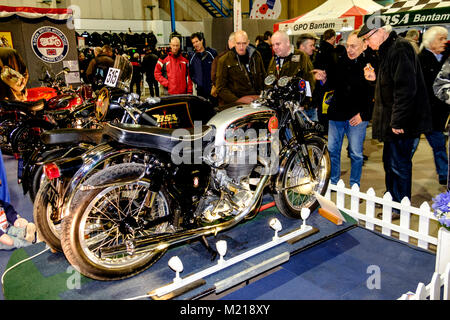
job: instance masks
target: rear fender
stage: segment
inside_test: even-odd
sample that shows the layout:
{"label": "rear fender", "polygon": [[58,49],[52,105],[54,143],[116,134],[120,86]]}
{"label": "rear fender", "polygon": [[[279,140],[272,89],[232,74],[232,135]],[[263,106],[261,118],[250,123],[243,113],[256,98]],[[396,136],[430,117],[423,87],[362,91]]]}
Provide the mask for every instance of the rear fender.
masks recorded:
{"label": "rear fender", "polygon": [[132,153],[134,154],[139,153],[144,153],[143,150],[125,147],[119,148],[115,145],[108,143],[103,143],[85,152],[81,157],[83,161],[82,165],[80,167],[73,175],[64,191],[63,198],[63,206],[60,213],[63,217],[69,214],[69,209],[76,191],[80,184],[108,159],[117,156]]}

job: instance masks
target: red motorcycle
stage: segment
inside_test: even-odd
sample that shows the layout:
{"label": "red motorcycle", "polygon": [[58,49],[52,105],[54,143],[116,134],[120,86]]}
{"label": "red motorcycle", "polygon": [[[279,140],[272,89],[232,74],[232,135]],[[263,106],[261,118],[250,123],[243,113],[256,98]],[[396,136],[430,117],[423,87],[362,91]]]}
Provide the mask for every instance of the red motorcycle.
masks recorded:
{"label": "red motorcycle", "polygon": [[65,68],[54,77],[51,77],[47,70],[46,76],[40,80],[48,85],[47,87],[40,87],[27,89],[27,101],[22,102],[12,101],[0,101],[0,147],[3,153],[10,154],[14,153],[18,155],[22,154],[27,147],[34,145],[30,141],[37,139],[42,131],[57,128],[85,128],[90,127],[94,118],[90,116],[93,110],[93,104],[95,95],[90,85],[83,84],[75,90],[66,86],[63,80],[59,78],[60,74],[70,72],[69,68]]}

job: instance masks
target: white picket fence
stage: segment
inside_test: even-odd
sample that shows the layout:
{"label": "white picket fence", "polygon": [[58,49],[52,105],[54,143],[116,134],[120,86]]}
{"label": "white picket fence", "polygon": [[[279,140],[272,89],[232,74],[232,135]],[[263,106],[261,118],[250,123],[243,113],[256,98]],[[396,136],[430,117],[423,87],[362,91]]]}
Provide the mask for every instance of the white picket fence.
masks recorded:
{"label": "white picket fence", "polygon": [[[351,189],[345,187],[344,181],[340,180],[336,185],[330,184],[324,198],[332,200],[331,194],[332,190],[336,192],[335,204],[339,210],[341,210],[359,222],[363,221],[365,228],[374,231],[377,225],[381,227],[382,234],[388,236],[392,236],[392,232],[397,232],[399,240],[411,244],[411,238],[417,239],[417,246],[423,249],[429,250],[429,244],[437,246],[437,250],[450,250],[450,243],[438,243],[438,236],[430,234],[430,222],[437,219],[432,212],[429,204],[425,202],[418,208],[411,206],[410,200],[406,197],[399,203],[392,200],[392,196],[388,192],[382,197],[378,197],[372,187],[365,193],[360,191],[358,185],[354,184]],[[444,287],[442,299],[446,300],[450,299],[450,287],[449,283],[450,263],[448,263],[443,274],[435,272],[430,283],[426,286],[422,283],[419,284],[415,293],[409,292],[402,295],[399,299],[437,300],[441,298],[441,287]],[[392,208],[400,209],[400,220],[398,224],[392,223]],[[417,230],[411,230],[411,219],[418,219],[418,226]],[[381,207],[382,214],[381,219],[376,216],[376,207]],[[360,211],[364,206],[365,201],[365,211]]]}
{"label": "white picket fence", "polygon": [[[377,196],[373,188],[371,188],[365,193],[360,191],[358,185],[354,184],[351,189],[347,188],[341,179],[336,185],[330,184],[325,195],[326,199],[331,199],[331,191],[336,191],[336,198],[335,203],[338,208],[358,221],[364,221],[366,229],[375,230],[375,225],[381,226],[381,231],[383,235],[392,236],[392,231],[399,232],[399,240],[405,242],[410,242],[410,237],[417,239],[419,247],[428,250],[430,244],[437,245],[437,236],[429,234],[431,220],[437,220],[432,211],[429,204],[425,202],[418,208],[411,206],[409,199],[405,197],[400,203],[393,201],[389,192],[386,192],[382,198]],[[400,222],[398,225],[392,223],[392,208],[400,209]],[[411,221],[412,215],[417,215],[419,220],[418,223],[418,230],[411,230]],[[382,205],[382,219],[376,218],[376,204]],[[365,201],[365,212],[361,213],[360,208],[362,205],[359,200]]]}
{"label": "white picket fence", "polygon": [[[450,272],[450,263],[448,263],[444,273],[442,274],[435,272],[432,277],[431,282],[427,285],[421,282],[418,285],[415,293],[411,292],[406,293],[401,296],[398,300],[449,300],[450,296],[450,286],[449,282]],[[443,286],[443,292],[441,298],[441,289]]]}

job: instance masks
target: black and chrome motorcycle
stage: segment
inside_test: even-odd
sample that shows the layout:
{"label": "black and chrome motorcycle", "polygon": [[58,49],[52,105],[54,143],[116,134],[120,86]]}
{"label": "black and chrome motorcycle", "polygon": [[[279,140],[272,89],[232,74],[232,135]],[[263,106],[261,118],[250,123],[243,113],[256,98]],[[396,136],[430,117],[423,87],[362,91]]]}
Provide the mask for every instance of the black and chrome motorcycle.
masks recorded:
{"label": "black and chrome motorcycle", "polygon": [[68,200],[61,230],[61,244],[67,260],[83,274],[94,279],[107,280],[126,278],[145,270],[162,256],[170,246],[201,237],[216,234],[256,215],[265,189],[272,193],[278,208],[283,215],[298,219],[302,208],[307,207],[313,210],[319,205],[313,193],[325,194],[328,185],[330,170],[330,162],[325,139],[319,134],[317,125],[306,117],[300,104],[304,91],[303,80],[285,77],[278,80],[269,76],[265,84],[273,86],[263,92],[260,99],[249,105],[240,105],[226,109],[210,119],[207,124],[189,129],[167,129],[127,124],[106,124],[104,134],[123,148],[127,146],[132,161],[108,166],[83,181]]}
{"label": "black and chrome motorcycle", "polygon": [[[32,198],[35,194],[33,215],[41,237],[54,251],[61,251],[60,234],[61,222],[66,211],[67,206],[80,184],[94,173],[110,165],[125,162],[134,162],[139,160],[138,154],[142,154],[142,150],[122,144],[104,135],[102,129],[90,130],[60,129],[45,132],[40,136],[44,143],[39,149],[32,153],[24,163],[23,172],[21,176],[24,193],[29,191]],[[160,128],[193,128],[194,120],[207,122],[215,113],[213,106],[204,98],[191,95],[175,95],[158,98],[150,98],[143,101],[134,98],[135,94],[114,93],[115,88],[108,88],[101,91],[98,97],[96,114],[104,121],[115,123],[118,116],[122,115],[120,123],[151,124]],[[46,177],[41,177],[44,172]]]}

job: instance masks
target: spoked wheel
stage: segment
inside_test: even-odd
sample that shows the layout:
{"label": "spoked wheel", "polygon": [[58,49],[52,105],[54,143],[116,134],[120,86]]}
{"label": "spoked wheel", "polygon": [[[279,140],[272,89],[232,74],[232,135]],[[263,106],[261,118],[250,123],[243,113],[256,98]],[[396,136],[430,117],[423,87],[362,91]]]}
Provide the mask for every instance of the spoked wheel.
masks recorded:
{"label": "spoked wheel", "polygon": [[[160,258],[165,252],[167,248],[144,252],[134,251],[134,239],[138,237],[151,237],[175,231],[174,218],[171,213],[168,194],[163,188],[158,192],[149,191],[149,182],[140,181],[135,183],[118,185],[84,191],[77,191],[74,200],[71,214],[63,219],[61,242],[65,256],[73,266],[86,276],[99,280],[115,280],[130,277],[146,269]],[[95,185],[112,183],[121,179],[138,176],[145,170],[145,166],[140,164],[119,164],[107,168],[95,174],[83,184],[88,185]],[[125,245],[126,251],[113,251],[120,245]]]}
{"label": "spoked wheel", "polygon": [[22,154],[33,151],[40,138],[40,134],[46,129],[39,127],[30,127],[26,126],[21,128],[14,133],[11,140],[12,149],[14,153]]}
{"label": "spoked wheel", "polygon": [[[39,181],[39,187],[34,200],[34,206],[33,211],[34,219],[37,223],[37,228],[40,233],[41,239],[54,251],[62,251],[61,240],[61,236],[62,222],[61,217],[62,199],[59,197],[65,197],[63,192],[70,180],[65,180],[61,177],[50,181],[46,178],[41,179],[37,172],[33,172],[33,188]],[[79,181],[82,183],[101,169],[122,162],[130,162],[133,158],[133,154],[139,153],[129,153],[125,154],[119,154],[118,156],[109,158],[101,162],[90,172],[86,172],[84,177]],[[42,171],[42,166],[39,165],[40,171]],[[42,186],[40,184],[42,180]]]}
{"label": "spoked wheel", "polygon": [[282,165],[284,170],[280,178],[281,183],[281,187],[274,196],[277,207],[284,216],[301,219],[301,208],[309,208],[312,212],[318,207],[318,201],[314,195],[314,191],[324,196],[328,186],[330,175],[330,161],[328,151],[325,142],[320,139],[311,139],[307,141],[307,148],[316,179],[312,179],[307,170],[303,165],[301,159],[302,156],[300,152],[294,152],[290,154]]}
{"label": "spoked wheel", "polygon": [[42,240],[54,251],[62,251],[60,237],[61,229],[61,225],[56,211],[59,205],[58,203],[59,195],[56,189],[52,184],[54,182],[44,179],[42,184],[37,192],[33,207],[33,214],[37,229]]}

